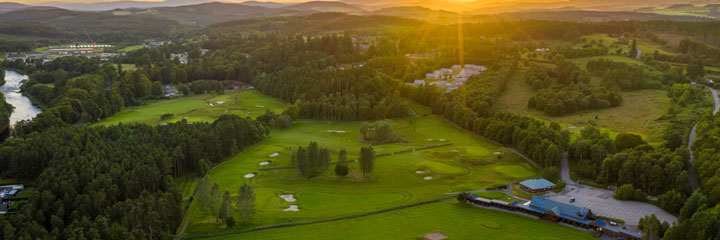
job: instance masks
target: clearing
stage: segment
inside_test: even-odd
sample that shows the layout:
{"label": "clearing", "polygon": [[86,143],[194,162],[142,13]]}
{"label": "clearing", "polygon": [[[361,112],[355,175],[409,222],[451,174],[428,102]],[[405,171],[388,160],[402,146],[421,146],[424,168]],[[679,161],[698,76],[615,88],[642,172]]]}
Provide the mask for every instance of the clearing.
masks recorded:
{"label": "clearing", "polygon": [[[223,114],[235,114],[243,117],[248,116],[255,118],[260,115],[265,114],[267,110],[279,113],[286,109],[286,104],[281,101],[262,94],[256,90],[244,90],[240,91],[226,91],[223,95],[211,94],[206,94],[177,97],[169,100],[160,100],[150,101],[145,105],[126,108],[120,112],[96,124],[105,125],[110,125],[120,123],[143,123],[153,125],[161,123],[176,122],[185,119],[190,122],[210,122],[217,118]],[[173,116],[164,120],[160,118],[165,114],[173,114]]]}

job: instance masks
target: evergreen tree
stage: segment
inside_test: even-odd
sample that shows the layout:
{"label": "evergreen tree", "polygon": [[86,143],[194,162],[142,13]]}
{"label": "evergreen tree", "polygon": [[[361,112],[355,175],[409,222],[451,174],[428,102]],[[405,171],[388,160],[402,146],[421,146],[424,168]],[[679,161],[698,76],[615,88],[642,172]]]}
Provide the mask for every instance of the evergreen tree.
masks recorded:
{"label": "evergreen tree", "polygon": [[250,222],[255,211],[255,198],[254,191],[252,187],[246,184],[244,184],[238,191],[238,196],[236,205],[241,217],[243,224]]}
{"label": "evergreen tree", "polygon": [[199,205],[203,214],[207,214],[208,212],[212,212],[212,202],[211,187],[212,189],[211,183],[209,179],[205,177],[200,180],[199,181],[195,192],[195,196],[199,203]]}
{"label": "evergreen tree", "polygon": [[335,173],[338,177],[342,177],[347,176],[349,170],[347,164],[347,153],[345,149],[341,149],[339,154],[338,161],[335,167]]}
{"label": "evergreen tree", "polygon": [[219,220],[220,216],[221,205],[222,197],[220,193],[219,186],[217,183],[214,183],[211,190],[210,194],[211,198],[211,209],[212,213],[216,218],[216,222]]}
{"label": "evergreen tree", "polygon": [[629,52],[629,57],[630,57],[634,58],[638,56],[638,51],[637,46],[636,39],[633,39]]}
{"label": "evergreen tree", "polygon": [[372,146],[367,146],[361,148],[359,161],[360,167],[364,177],[368,177],[371,172],[373,171],[375,154],[373,149]]}
{"label": "evergreen tree", "polygon": [[220,207],[219,218],[221,219],[228,224],[228,220],[231,216],[232,206],[230,198],[230,193],[227,191],[225,191],[222,198],[221,209]]}

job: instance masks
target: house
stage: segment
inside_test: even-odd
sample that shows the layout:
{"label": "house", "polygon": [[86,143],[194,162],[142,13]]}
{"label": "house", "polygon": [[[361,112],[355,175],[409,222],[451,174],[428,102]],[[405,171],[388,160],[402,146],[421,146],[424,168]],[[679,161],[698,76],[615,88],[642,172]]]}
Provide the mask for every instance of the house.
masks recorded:
{"label": "house", "polygon": [[460,65],[454,65],[453,64],[452,69],[458,70],[462,68]]}
{"label": "house", "polygon": [[39,59],[44,58],[45,54],[37,52],[30,52],[26,53],[26,58],[33,59],[33,58],[35,59]]}
{"label": "house", "polygon": [[534,50],[537,52],[548,52],[551,50],[548,48],[539,48]]}
{"label": "house", "polygon": [[442,75],[451,75],[453,72],[453,70],[448,68],[442,68],[440,71]]}
{"label": "house", "polygon": [[432,85],[433,85],[439,88],[444,88],[449,86],[449,83],[446,81],[436,81],[429,84]]}
{"label": "house", "polygon": [[425,85],[425,81],[423,80],[415,80],[413,84],[418,86],[423,85],[423,86]]}
{"label": "house", "polygon": [[539,178],[537,179],[531,179],[523,181],[519,183],[521,189],[527,192],[533,193],[537,193],[542,192],[553,189],[556,186],[553,183],[543,178]]}
{"label": "house", "polygon": [[606,224],[605,220],[599,218],[594,221],[595,226],[596,224],[596,230],[601,233],[615,238],[617,239],[638,240],[642,239],[642,234],[634,232],[629,230],[616,227]]}
{"label": "house", "polygon": [[166,97],[171,96],[177,96],[178,94],[178,90],[174,88],[170,85],[163,85],[163,92]]}

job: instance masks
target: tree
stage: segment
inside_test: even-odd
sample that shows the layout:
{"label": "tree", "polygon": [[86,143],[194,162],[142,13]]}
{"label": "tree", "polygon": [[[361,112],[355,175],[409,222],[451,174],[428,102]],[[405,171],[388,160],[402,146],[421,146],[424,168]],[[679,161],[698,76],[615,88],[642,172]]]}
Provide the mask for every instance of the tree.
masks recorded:
{"label": "tree", "polygon": [[463,192],[462,192],[458,194],[456,198],[459,202],[463,203],[467,200],[468,194],[469,193]]}
{"label": "tree", "polygon": [[163,96],[164,91],[163,90],[161,83],[156,81],[157,82],[153,82],[151,88],[151,94],[156,97],[160,97]]}
{"label": "tree", "polygon": [[347,153],[345,149],[341,149],[339,154],[338,161],[335,167],[335,172],[338,177],[342,177],[347,176],[347,175],[349,171],[347,164]]}
{"label": "tree", "polygon": [[234,218],[231,216],[229,217],[225,220],[227,228],[232,228],[234,226],[235,222]]}
{"label": "tree", "polygon": [[637,146],[644,144],[645,142],[643,141],[641,136],[629,133],[620,133],[616,136],[615,140],[615,144],[619,152],[620,151],[636,147]]}
{"label": "tree", "polygon": [[674,150],[682,146],[683,146],[683,141],[679,133],[678,133],[674,131],[672,133],[668,134],[665,135],[666,144],[665,142],[665,144],[669,149]]}
{"label": "tree", "polygon": [[557,182],[560,178],[560,171],[557,167],[553,166],[549,166],[551,167],[547,167],[542,170],[542,177],[546,179],[553,182]]}
{"label": "tree", "polygon": [[630,49],[628,53],[629,57],[630,57],[634,58],[638,56],[638,51],[637,46],[636,39],[633,39]]}
{"label": "tree", "polygon": [[219,218],[221,219],[227,223],[227,219],[231,218],[232,206],[230,198],[230,193],[227,191],[225,191],[222,198],[221,209],[220,207]]}
{"label": "tree", "polygon": [[283,113],[289,116],[294,120],[297,120],[299,116],[299,108],[295,105],[289,105],[287,109]]}
{"label": "tree", "polygon": [[198,172],[200,175],[201,176],[205,176],[209,170],[210,168],[210,166],[207,160],[203,159],[200,159],[198,162]]}
{"label": "tree", "polygon": [[662,238],[666,230],[666,228],[660,222],[654,213],[644,217],[639,220],[639,228],[645,233],[642,240],[658,240]]}
{"label": "tree", "polygon": [[674,190],[671,190],[659,196],[658,197],[658,202],[660,207],[671,213],[675,214],[679,213],[680,209],[682,208],[684,204],[686,199],[678,192]]}
{"label": "tree", "polygon": [[375,154],[373,149],[372,146],[366,146],[361,148],[359,162],[362,173],[363,171],[363,176],[366,177],[373,171]]}
{"label": "tree", "polygon": [[214,183],[211,189],[210,195],[211,197],[211,207],[212,213],[216,218],[216,222],[220,219],[221,207],[221,203],[222,197],[220,194],[219,185],[216,183]]}
{"label": "tree", "polygon": [[250,222],[255,211],[255,197],[253,188],[249,185],[245,184],[238,189],[238,196],[236,205],[241,217],[243,224]]}
{"label": "tree", "polygon": [[620,200],[629,200],[633,199],[635,192],[635,190],[632,184],[624,184],[616,190],[616,194],[615,192],[614,198]]}
{"label": "tree", "polygon": [[195,196],[198,201],[203,214],[207,214],[208,212],[212,212],[212,208],[213,204],[212,200],[211,189],[212,188],[211,183],[209,179],[205,177],[200,180],[196,188]]}
{"label": "tree", "polygon": [[685,204],[680,211],[680,216],[679,214],[680,219],[688,219],[692,217],[695,213],[700,211],[707,207],[706,202],[707,204],[707,198],[697,189],[688,199]]}

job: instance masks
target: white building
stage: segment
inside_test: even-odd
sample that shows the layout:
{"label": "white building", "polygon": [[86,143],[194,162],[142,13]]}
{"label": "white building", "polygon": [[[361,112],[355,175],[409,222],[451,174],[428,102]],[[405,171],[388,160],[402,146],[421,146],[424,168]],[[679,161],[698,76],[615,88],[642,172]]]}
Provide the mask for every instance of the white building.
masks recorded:
{"label": "white building", "polygon": [[423,80],[415,80],[413,84],[418,86],[423,85],[423,86],[425,85],[425,81]]}

